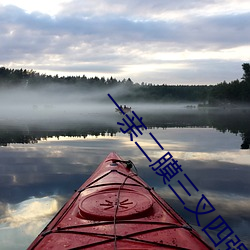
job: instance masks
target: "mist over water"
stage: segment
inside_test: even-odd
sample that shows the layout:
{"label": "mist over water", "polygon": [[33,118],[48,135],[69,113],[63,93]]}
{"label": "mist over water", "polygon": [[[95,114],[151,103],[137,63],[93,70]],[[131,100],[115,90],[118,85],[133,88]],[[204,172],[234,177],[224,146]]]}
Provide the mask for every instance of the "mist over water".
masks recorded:
{"label": "mist over water", "polygon": [[[112,96],[118,105],[125,105],[132,108],[139,117],[143,117],[143,121],[146,126],[152,127],[165,126],[172,123],[170,114],[191,114],[193,111],[186,108],[186,104],[175,103],[171,104],[148,103],[145,98],[145,102],[133,102],[129,99],[130,93],[128,89],[122,86],[108,89],[90,89],[74,86],[69,86],[62,84],[52,84],[41,87],[28,87],[24,86],[18,88],[0,89],[0,145],[6,146],[12,143],[35,143],[42,139],[46,139],[50,137],[70,136],[79,137],[85,137],[89,135],[93,135],[97,136],[107,134],[114,135],[120,132],[117,122],[122,122],[123,117],[119,112],[115,112],[117,108],[116,104],[109,98],[108,93]],[[125,100],[124,95],[128,96]],[[128,114],[132,117],[131,113]]]}
{"label": "mist over water", "polygon": [[128,94],[128,90],[123,87],[119,87],[108,90],[84,90],[74,87],[63,85],[58,85],[54,84],[49,86],[32,89],[28,88],[20,88],[0,89],[0,123],[11,122],[17,125],[19,122],[26,123],[31,123],[71,121],[76,121],[97,122],[96,119],[109,121],[109,115],[113,115],[116,107],[114,103],[109,98],[107,95],[109,92],[119,105],[126,105],[133,108],[131,109],[138,112],[161,112],[165,111],[172,112],[177,112],[185,109],[186,104],[182,103],[176,104],[170,104],[140,103],[131,102],[129,99],[125,102],[120,100],[120,96],[124,94]]}
{"label": "mist over water", "polygon": [[112,106],[112,104],[108,102],[104,103],[104,98],[108,99],[106,93],[101,93],[97,91],[85,92],[65,86],[53,85],[53,86],[35,89],[22,88],[8,89],[1,90],[0,95],[0,106],[1,122],[8,121],[37,122],[47,121],[54,122],[64,120],[70,120],[89,121],[94,113],[103,116],[109,113]]}
{"label": "mist over water", "polygon": [[[124,116],[115,111],[116,106],[108,97],[108,92],[119,105],[125,105],[132,108],[139,117],[143,117],[143,121],[149,130],[143,130],[143,135],[136,138],[147,154],[155,160],[162,156],[163,152],[148,135],[150,130],[164,147],[179,160],[194,182],[209,198],[242,240],[250,244],[249,240],[250,217],[245,211],[249,211],[249,150],[241,150],[241,143],[250,144],[250,121],[249,110],[209,109],[197,109],[197,103],[169,103],[165,104],[144,102],[133,102],[129,99],[129,91],[125,88],[119,87],[107,90],[85,89],[70,86],[54,84],[46,87],[30,88],[0,89],[0,190],[0,231],[0,240],[3,244],[3,249],[22,249],[26,248],[61,206],[62,201],[66,201],[72,194],[72,190],[79,187],[91,174],[99,164],[110,151],[115,151],[125,159],[131,159],[136,165],[142,178],[150,185],[156,187],[157,192],[168,202],[190,223],[195,225],[196,220],[185,211],[174,195],[167,190],[161,179],[149,168],[147,160],[127,134],[121,132],[117,122],[122,122]],[[196,206],[195,197],[192,196],[189,204]],[[14,245],[11,240],[14,234],[16,238]],[[128,98],[124,98],[125,93]]]}
{"label": "mist over water", "polygon": [[[176,127],[211,127],[223,131],[229,130],[231,132],[236,134],[240,133],[243,140],[241,147],[248,149],[250,144],[250,133],[249,129],[250,119],[250,110],[232,109],[210,109],[198,108],[198,103],[149,103],[147,99],[143,102],[140,96],[140,102],[135,102],[135,99],[129,98],[130,94],[130,90],[123,86],[108,89],[86,88],[61,84],[53,84],[40,87],[29,87],[25,86],[17,88],[0,89],[0,142],[2,146],[12,142],[18,143],[28,141],[35,141],[48,136],[81,136],[105,134],[107,132],[113,134],[120,132],[117,122],[122,122],[123,116],[114,110],[118,108],[109,97],[109,93],[118,105],[125,105],[132,108],[138,116],[143,118],[143,123],[148,127],[154,128],[155,127],[165,128]],[[128,114],[132,117],[131,113]]]}

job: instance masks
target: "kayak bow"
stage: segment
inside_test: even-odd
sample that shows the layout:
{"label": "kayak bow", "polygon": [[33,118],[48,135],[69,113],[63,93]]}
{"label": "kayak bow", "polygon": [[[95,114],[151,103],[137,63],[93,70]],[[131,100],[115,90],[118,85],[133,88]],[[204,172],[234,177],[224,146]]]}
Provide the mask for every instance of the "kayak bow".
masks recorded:
{"label": "kayak bow", "polygon": [[77,190],[71,198],[37,237],[28,249],[102,249],[150,249],[180,249],[201,250],[212,249],[187,222],[178,215],[169,204],[168,204],[134,172],[130,169],[133,165],[131,161],[125,161],[115,153],[110,153],[100,165],[89,179]]}

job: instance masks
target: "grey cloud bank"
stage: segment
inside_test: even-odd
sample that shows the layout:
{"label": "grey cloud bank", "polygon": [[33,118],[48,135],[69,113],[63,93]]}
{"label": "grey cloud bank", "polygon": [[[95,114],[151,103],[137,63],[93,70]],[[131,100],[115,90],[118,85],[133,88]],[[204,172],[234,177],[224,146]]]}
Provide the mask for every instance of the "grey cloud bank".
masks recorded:
{"label": "grey cloud bank", "polygon": [[[120,79],[129,77],[138,82],[146,82],[172,84],[214,84],[225,80],[229,81],[242,77],[241,64],[250,59],[248,52],[250,48],[250,11],[245,10],[237,13],[222,11],[212,15],[212,7],[216,9],[224,4],[224,1],[214,2],[182,1],[175,3],[171,1],[138,1],[126,1],[126,4],[108,0],[99,2],[95,1],[71,1],[65,4],[62,11],[53,16],[39,12],[28,13],[24,10],[12,5],[0,6],[0,64],[6,67],[26,68],[53,74],[68,75],[78,75],[116,77]],[[203,10],[211,9],[203,14]]]}

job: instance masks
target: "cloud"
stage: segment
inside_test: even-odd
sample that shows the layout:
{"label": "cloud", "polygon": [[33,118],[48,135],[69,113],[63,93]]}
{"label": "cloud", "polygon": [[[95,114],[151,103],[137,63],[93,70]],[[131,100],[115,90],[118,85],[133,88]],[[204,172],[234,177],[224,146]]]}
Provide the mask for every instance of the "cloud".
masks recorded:
{"label": "cloud", "polygon": [[107,43],[111,45],[147,43],[162,42],[170,45],[173,43],[182,47],[195,49],[197,45],[206,48],[214,44],[224,46],[236,45],[239,46],[248,44],[250,34],[246,33],[243,40],[240,34],[249,29],[248,24],[250,20],[250,13],[235,15],[225,15],[213,17],[196,17],[188,22],[160,20],[138,20],[127,17],[111,16],[100,16],[87,18],[79,16],[61,16],[59,15],[55,18],[38,12],[29,14],[26,13],[20,9],[12,6],[3,7],[3,13],[2,20],[4,20],[3,30],[7,31],[10,36],[16,35],[16,38],[25,37],[30,37],[27,47],[34,44],[37,46],[41,45],[46,46],[69,49],[76,44],[78,45],[74,47],[81,47],[81,42],[89,44],[93,46]]}
{"label": "cloud", "polygon": [[[224,8],[226,4],[227,5],[233,1],[227,1],[223,0],[219,1],[210,1],[206,0],[201,2],[202,1],[195,0],[187,1],[183,0],[177,1],[168,1],[156,0],[154,1],[146,0],[142,2],[141,0],[127,0],[126,2],[122,1],[118,2],[113,0],[106,0],[102,1],[94,0],[88,0],[83,2],[79,0],[75,0],[64,4],[65,8],[60,12],[66,15],[76,15],[89,17],[98,16],[119,16],[125,17],[130,16],[131,18],[138,19],[146,20],[153,19],[160,19],[167,16],[168,19],[177,18],[182,18],[194,14],[198,15],[205,10],[211,9],[215,6],[218,8],[221,4]],[[242,3],[248,2],[246,0],[245,0]]]}
{"label": "cloud", "polygon": [[[0,218],[0,232],[1,249],[26,249],[29,245],[42,230],[45,226],[52,218],[56,213],[62,205],[62,198],[58,196],[45,196],[47,197],[37,198],[32,197],[17,204],[5,204],[5,208],[4,212]],[[13,236],[16,238],[13,241]]]}
{"label": "cloud", "polygon": [[[30,13],[18,7],[9,5],[0,6],[0,37],[1,41],[0,48],[1,57],[0,62],[3,66],[30,68],[44,72],[52,72],[64,74],[82,74],[87,73],[100,76],[114,76],[120,79],[130,77],[136,81],[150,81],[154,83],[164,83],[166,79],[171,83],[181,82],[212,83],[240,78],[240,66],[244,60],[250,60],[246,55],[242,58],[240,48],[249,46],[250,34],[249,26],[250,18],[250,13],[238,7],[233,11],[234,1],[188,1],[148,1],[143,2],[130,0],[125,3],[111,0],[101,1],[75,1],[65,2],[64,8],[54,16],[36,11]],[[233,60],[227,55],[231,52],[225,50],[230,49],[235,51]],[[232,64],[238,65],[239,69],[231,70]],[[224,67],[211,67],[222,63]],[[202,78],[198,72],[206,71]],[[243,0],[243,7],[246,7],[247,2]],[[205,63],[209,67],[202,67]],[[223,5],[226,11],[221,10]],[[159,61],[158,55],[162,55]],[[191,69],[197,68],[197,72]]]}
{"label": "cloud", "polygon": [[11,227],[19,227],[24,224],[34,224],[34,220],[40,221],[42,219],[41,218],[50,216],[56,213],[59,209],[57,200],[53,197],[44,197],[42,198],[32,198],[28,200],[26,200],[18,204],[12,205],[8,204],[6,211],[5,209],[5,214],[6,216],[1,219],[0,222],[8,224]]}

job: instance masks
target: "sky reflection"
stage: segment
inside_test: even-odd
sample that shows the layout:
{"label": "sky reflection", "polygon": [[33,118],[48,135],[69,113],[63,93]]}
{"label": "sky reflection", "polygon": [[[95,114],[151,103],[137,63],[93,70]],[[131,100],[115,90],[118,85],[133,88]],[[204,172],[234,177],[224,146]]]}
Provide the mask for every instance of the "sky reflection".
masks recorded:
{"label": "sky reflection", "polygon": [[[185,210],[173,193],[164,185],[161,177],[157,175],[148,167],[149,162],[135,144],[131,142],[128,134],[117,133],[116,136],[88,136],[84,138],[62,137],[39,141],[37,144],[12,144],[7,147],[0,147],[0,191],[0,240],[3,244],[3,249],[25,249],[53,215],[72,194],[91,174],[110,151],[115,151],[125,159],[130,159],[135,163],[140,175],[150,186],[154,186],[157,192],[167,201],[189,222],[195,226],[196,222],[195,217]],[[240,137],[228,132],[222,133],[217,130],[209,128],[172,128],[162,129],[158,128],[147,130],[141,138],[134,138],[148,154],[154,162],[168,151],[178,160],[184,170],[200,190],[187,199],[188,206],[195,208],[202,194],[205,194],[215,207],[217,213],[222,215],[231,227],[245,243],[249,245],[250,217],[249,185],[250,170],[249,166],[250,158],[249,151],[239,150],[238,146],[241,141]],[[163,152],[148,134],[150,131],[157,138],[164,148]],[[182,191],[178,189],[176,181],[181,178],[171,179],[171,185],[183,195]],[[205,217],[204,222],[214,219],[212,214]],[[11,239],[15,234],[15,240]]]}
{"label": "sky reflection", "polygon": [[[61,207],[61,203],[57,201],[61,199],[58,197],[53,196],[49,197],[37,198],[34,197],[16,204],[6,204],[4,212],[0,219],[0,241],[3,247],[7,249],[22,249],[26,245],[28,245],[37,234],[37,232],[41,231],[47,223]],[[15,237],[13,241],[13,236]]]}

